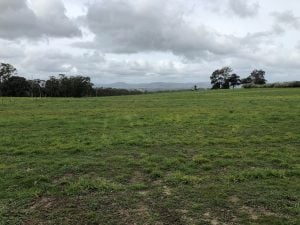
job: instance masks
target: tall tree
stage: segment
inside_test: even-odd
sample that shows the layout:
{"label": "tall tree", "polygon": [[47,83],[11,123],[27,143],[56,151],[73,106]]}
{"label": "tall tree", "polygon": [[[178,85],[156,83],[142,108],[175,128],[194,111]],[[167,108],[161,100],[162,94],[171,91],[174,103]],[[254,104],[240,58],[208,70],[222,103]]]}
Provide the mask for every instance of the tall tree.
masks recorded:
{"label": "tall tree", "polygon": [[4,95],[3,94],[3,85],[4,81],[6,81],[12,76],[17,74],[17,71],[15,67],[9,64],[4,63],[0,63],[0,96]]}
{"label": "tall tree", "polygon": [[229,89],[230,86],[229,79],[231,75],[232,69],[229,67],[224,67],[221,69],[215,70],[210,77],[212,86],[212,89]]}
{"label": "tall tree", "polygon": [[70,94],[74,97],[80,97],[89,96],[92,92],[92,88],[93,84],[91,82],[89,77],[78,76],[74,76],[69,78],[68,79],[70,89],[69,90]]}
{"label": "tall tree", "polygon": [[45,95],[45,85],[46,81],[44,80],[39,79],[35,79],[33,80],[29,80],[27,81],[30,87],[31,96],[34,97],[41,97]]}
{"label": "tall tree", "polygon": [[220,89],[222,85],[223,81],[223,78],[220,74],[219,70],[215,70],[210,77],[211,82],[212,86],[212,89]]}
{"label": "tall tree", "polygon": [[50,79],[46,81],[45,88],[46,95],[52,97],[80,97],[89,96],[93,94],[93,85],[91,82],[90,77],[76,76],[74,76],[68,77],[63,74],[60,74],[58,78],[54,77],[55,76],[50,77]]}
{"label": "tall tree", "polygon": [[12,76],[5,80],[4,80],[1,86],[2,86],[2,94],[3,96],[20,97],[26,97],[30,96],[30,85],[26,80],[24,77],[14,76]]}
{"label": "tall tree", "polygon": [[13,65],[4,63],[1,63],[0,66],[0,83],[1,83],[6,80],[10,77],[15,75],[17,74],[17,70]]}
{"label": "tall tree", "polygon": [[237,86],[241,84],[241,81],[240,76],[239,76],[236,74],[231,74],[229,78],[228,79],[230,86],[234,87],[233,88],[233,89]]}
{"label": "tall tree", "polygon": [[256,69],[252,71],[250,75],[246,78],[242,80],[242,83],[245,84],[252,84],[261,85],[266,84],[267,80],[265,78],[265,71],[261,70],[258,70]]}
{"label": "tall tree", "polygon": [[45,91],[47,96],[52,97],[60,97],[60,88],[59,81],[55,76],[51,76],[49,80],[46,81],[45,86]]}

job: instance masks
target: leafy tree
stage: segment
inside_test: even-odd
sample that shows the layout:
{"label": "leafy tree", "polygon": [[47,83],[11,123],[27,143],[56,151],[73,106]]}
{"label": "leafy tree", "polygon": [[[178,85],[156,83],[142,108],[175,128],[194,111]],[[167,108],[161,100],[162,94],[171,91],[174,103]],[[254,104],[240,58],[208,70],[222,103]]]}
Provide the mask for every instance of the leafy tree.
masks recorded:
{"label": "leafy tree", "polygon": [[265,71],[261,70],[258,70],[256,69],[252,71],[250,75],[246,78],[242,80],[242,84],[250,84],[261,85],[266,84],[267,80],[265,78]]}
{"label": "leafy tree", "polygon": [[30,87],[31,96],[34,97],[41,97],[45,95],[45,85],[46,81],[38,79],[34,79],[36,80],[29,80],[27,81]]}
{"label": "leafy tree", "polygon": [[68,85],[70,89],[69,90],[69,94],[74,97],[80,97],[89,96],[92,92],[92,88],[93,84],[91,82],[89,77],[77,76],[73,76],[75,77],[70,77],[68,80],[69,85]]}
{"label": "leafy tree", "polygon": [[230,86],[229,79],[231,75],[232,69],[229,67],[223,67],[222,69],[216,70],[214,71],[210,77],[212,86],[212,89],[229,89]]}
{"label": "leafy tree", "polygon": [[210,77],[211,82],[212,86],[212,89],[220,89],[222,85],[223,81],[223,78],[220,74],[219,70],[215,70]]}
{"label": "leafy tree", "polygon": [[4,81],[1,86],[2,86],[2,94],[3,96],[20,97],[28,97],[30,94],[30,86],[28,82],[27,82],[25,78],[17,76],[12,76],[5,80]]}
{"label": "leafy tree", "polygon": [[240,76],[239,76],[236,74],[231,74],[229,78],[228,79],[230,86],[234,87],[233,88],[233,89],[237,86],[241,84],[241,81]]}
{"label": "leafy tree", "polygon": [[52,97],[59,97],[60,95],[60,88],[59,81],[55,76],[51,76],[49,80],[46,81],[45,86],[45,91],[47,96]]}
{"label": "leafy tree", "polygon": [[251,84],[252,82],[252,80],[250,76],[248,76],[248,77],[241,80],[241,83],[244,84]]}
{"label": "leafy tree", "polygon": [[97,96],[104,96],[125,95],[142,94],[142,92],[137,90],[116,89],[110,88],[93,88],[90,77],[78,76],[74,76],[68,77],[61,73],[58,77],[52,76],[46,81],[38,79],[32,80],[27,80],[23,77],[15,76],[11,76],[16,73],[16,69],[8,64],[1,64],[1,76],[0,91],[0,95],[6,96],[19,97],[24,97],[28,96],[37,97],[47,96],[52,97],[74,97]]}
{"label": "leafy tree", "polygon": [[70,93],[72,92],[71,87],[71,83],[69,82],[69,78],[67,77],[63,74],[59,74],[59,94],[60,92],[59,96],[64,97],[71,97],[74,96]]}
{"label": "leafy tree", "polygon": [[12,76],[17,74],[17,71],[15,67],[9,64],[4,63],[0,63],[0,96],[4,95],[3,94],[3,82],[5,81]]}
{"label": "leafy tree", "polygon": [[89,77],[79,76],[74,76],[68,77],[63,74],[60,74],[58,78],[54,77],[55,76],[50,77],[50,79],[46,81],[45,86],[45,91],[47,96],[54,97],[80,97],[89,96],[93,94],[93,85]]}
{"label": "leafy tree", "polygon": [[0,66],[0,83],[1,83],[6,80],[10,77],[17,74],[17,69],[13,66],[9,64],[3,63],[1,63]]}

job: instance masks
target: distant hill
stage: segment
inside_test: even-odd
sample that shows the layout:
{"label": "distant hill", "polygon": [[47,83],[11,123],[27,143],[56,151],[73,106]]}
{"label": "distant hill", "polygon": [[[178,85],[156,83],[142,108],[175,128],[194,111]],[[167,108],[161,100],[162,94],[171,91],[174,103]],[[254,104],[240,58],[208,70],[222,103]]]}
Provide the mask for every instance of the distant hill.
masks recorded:
{"label": "distant hill", "polygon": [[132,90],[130,89],[135,89],[147,91],[157,91],[176,90],[184,90],[193,89],[196,84],[198,88],[206,88],[210,87],[210,84],[206,82],[194,83],[170,83],[164,82],[144,83],[132,84],[128,83],[119,82],[115,83],[98,85],[95,86],[107,88],[109,87],[114,88],[127,89]]}

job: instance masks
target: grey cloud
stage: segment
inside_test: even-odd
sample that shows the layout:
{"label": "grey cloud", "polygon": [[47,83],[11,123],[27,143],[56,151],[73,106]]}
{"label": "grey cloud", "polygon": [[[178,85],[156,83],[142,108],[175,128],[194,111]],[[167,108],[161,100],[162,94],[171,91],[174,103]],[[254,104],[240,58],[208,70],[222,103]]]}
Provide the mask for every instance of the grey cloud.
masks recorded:
{"label": "grey cloud", "polygon": [[[0,38],[5,39],[30,38],[36,38],[44,36],[55,37],[66,37],[81,36],[81,31],[77,27],[71,20],[66,17],[64,7],[61,1],[56,0],[51,3],[53,4],[44,5],[44,7],[48,7],[42,11],[43,13],[38,14],[27,5],[27,1],[21,0],[1,0],[0,5]],[[45,0],[34,0],[33,3],[37,1],[41,3],[45,2]]]}
{"label": "grey cloud", "polygon": [[[28,56],[23,60],[23,64],[28,66],[28,70],[29,69],[33,71],[44,72],[63,73],[68,72],[72,69],[72,64],[69,64],[72,62],[73,58],[72,54],[57,52],[52,51],[48,51],[46,52],[34,52],[28,53]],[[39,59],[43,59],[42,61]]]}
{"label": "grey cloud", "polygon": [[261,47],[263,48],[270,45],[273,45],[274,43],[273,39],[278,36],[284,33],[285,31],[282,27],[275,25],[273,25],[269,30],[250,33],[249,33],[242,38],[240,40],[241,45],[245,47],[244,48],[256,49],[256,50],[260,48]]}
{"label": "grey cloud", "polygon": [[265,65],[271,67],[279,69],[280,68],[288,68],[288,70],[300,70],[300,52],[299,54],[289,55],[279,55],[273,54],[275,55],[271,57],[269,56],[266,58],[264,60]]}
{"label": "grey cloud", "polygon": [[70,20],[65,14],[66,9],[61,0],[31,0],[33,4],[34,10],[37,17],[38,22],[40,23],[41,31],[47,35],[57,37],[68,37],[81,36],[81,32],[75,23]]}
{"label": "grey cloud", "polygon": [[2,12],[9,9],[21,9],[26,7],[26,1],[22,0],[2,0],[0,3],[0,12]]}
{"label": "grey cloud", "polygon": [[22,62],[16,66],[22,68],[26,68],[27,72],[19,70],[19,74],[32,78],[36,76],[40,78],[46,78],[51,75],[56,75],[59,73],[64,73],[68,75],[73,75],[80,74],[90,76],[93,82],[100,84],[103,83],[110,83],[119,81],[136,82],[163,81],[180,81],[184,80],[188,81],[197,80],[203,81],[207,80],[212,70],[223,65],[232,65],[241,76],[247,76],[251,69],[258,67],[267,69],[268,73],[280,68],[289,68],[289,71],[295,71],[300,69],[300,53],[292,57],[286,57],[286,54],[277,54],[273,51],[257,52],[247,53],[247,57],[213,57],[214,59],[208,63],[208,61],[193,62],[187,61],[184,63],[177,59],[172,60],[168,59],[157,61],[150,61],[146,59],[138,59],[134,57],[131,59],[123,59],[125,58],[114,59],[110,56],[105,56],[95,51],[90,51],[77,55],[56,50],[51,51],[46,50],[42,51],[27,52]]}
{"label": "grey cloud", "polygon": [[236,15],[242,18],[253,17],[257,15],[260,7],[258,3],[254,3],[250,4],[248,0],[229,0],[228,4],[230,11],[234,13]]}
{"label": "grey cloud", "polygon": [[136,59],[127,60],[123,59],[111,59],[96,51],[89,51],[82,54],[76,55],[59,51],[31,51],[33,52],[28,52],[22,61],[18,66],[22,68],[26,68],[26,73],[21,70],[20,74],[29,77],[27,78],[32,78],[37,75],[39,77],[44,79],[51,75],[56,75],[60,73],[64,73],[68,75],[72,75],[81,74],[89,76],[92,78],[93,82],[99,83],[104,82],[108,83],[122,80],[124,81],[129,80],[133,81],[137,79],[145,78],[150,80],[154,78],[160,79],[164,79],[172,77],[179,78],[183,75],[189,72],[184,70],[183,69],[184,65],[178,62],[170,60],[166,60],[155,62],[151,62],[146,60]]}
{"label": "grey cloud", "polygon": [[77,44],[77,46],[95,48],[100,48],[103,52],[124,53],[149,52],[154,51],[171,52],[175,54],[191,58],[198,57],[205,57],[210,54],[229,54],[236,50],[235,43],[227,35],[221,35],[216,32],[209,29],[203,25],[196,28],[191,26],[178,11],[171,2],[149,1],[141,5],[135,4],[134,1],[113,1],[105,0],[100,3],[96,3],[90,6],[88,12],[86,20],[90,29],[96,36],[94,43],[85,43]]}
{"label": "grey cloud", "polygon": [[276,23],[279,25],[287,25],[291,26],[296,29],[299,29],[300,27],[300,17],[296,17],[292,11],[286,11],[282,12],[274,12],[270,14],[275,18]]}
{"label": "grey cloud", "polygon": [[17,43],[12,43],[8,41],[0,39],[0,49],[1,47],[0,55],[0,59],[4,61],[10,60],[14,60],[18,59],[22,57],[24,57],[25,53],[24,52],[24,48],[21,47],[23,46]]}
{"label": "grey cloud", "polygon": [[286,25],[289,25],[297,29],[300,25],[300,21],[291,11],[287,11],[282,13],[274,12],[270,14],[275,18],[273,25],[269,30],[267,30],[259,32],[255,32],[247,34],[244,38],[241,39],[242,44],[245,46],[251,46],[257,49],[258,48],[262,45],[264,47],[275,44],[274,43],[274,38],[279,36],[285,33],[287,29]]}
{"label": "grey cloud", "polygon": [[259,32],[255,32],[247,34],[244,38],[241,39],[243,45],[251,45],[254,47],[258,47],[261,45],[265,46],[272,45],[273,45],[274,38],[279,36],[283,34],[287,31],[287,25],[288,25],[296,29],[300,27],[300,17],[296,17],[293,13],[292,11],[286,11],[281,13],[277,12],[272,12],[270,15],[274,17],[274,21],[272,27],[268,30]]}
{"label": "grey cloud", "polygon": [[[239,75],[246,76],[254,68],[262,68],[268,71],[268,80],[272,81],[273,74],[287,74],[284,79],[289,79],[300,70],[300,41],[297,47],[297,39],[290,28],[299,28],[299,18],[290,11],[285,11],[281,13],[273,13],[271,17],[266,17],[263,25],[259,24],[258,18],[251,20],[245,20],[240,18],[252,18],[257,14],[259,9],[254,0],[243,1],[215,0],[174,0],[170,1],[150,0],[94,0],[85,2],[95,2],[86,6],[82,4],[83,0],[63,0],[68,8],[68,15],[77,20],[70,20],[65,13],[65,8],[61,0],[30,0],[31,4],[27,5],[25,0],[0,0],[0,61],[11,63],[17,67],[20,75],[43,78],[60,73],[65,73],[69,75],[81,74],[90,76],[95,83],[109,83],[118,81],[135,82],[168,81],[206,81],[213,70],[224,65],[231,65]],[[71,2],[88,8],[87,14],[70,12],[74,9],[65,2]],[[265,8],[270,3],[260,2],[262,8],[268,16],[271,10],[281,10],[277,8]],[[35,38],[45,37],[69,37],[61,39],[50,38],[45,41],[36,42]],[[81,35],[77,25],[82,26],[83,36],[82,40],[72,37]],[[248,29],[238,29],[252,22]],[[235,18],[228,16],[228,8]],[[75,42],[80,48],[75,48],[71,45]],[[93,39],[95,33],[95,38],[93,42],[87,42]],[[300,11],[294,8],[295,14]],[[105,57],[101,52],[108,53]],[[245,36],[244,31],[250,31]],[[268,29],[265,25],[271,25]],[[28,38],[22,41],[22,37]],[[190,10],[194,7],[195,11]]]}
{"label": "grey cloud", "polygon": [[[104,56],[94,51],[90,53],[84,53],[79,55],[75,55],[71,53],[65,52],[58,50],[50,50],[48,51],[38,51],[28,52],[27,55],[22,62],[23,66],[27,65],[29,70],[38,72],[55,73],[88,73],[95,70],[99,69],[99,65],[103,64],[105,61]],[[43,59],[41,62],[41,58]]]}
{"label": "grey cloud", "polygon": [[16,37],[27,36],[31,37],[33,36],[37,36],[38,26],[36,17],[32,10],[29,9],[24,0],[1,0],[0,7],[0,38],[15,39]]}

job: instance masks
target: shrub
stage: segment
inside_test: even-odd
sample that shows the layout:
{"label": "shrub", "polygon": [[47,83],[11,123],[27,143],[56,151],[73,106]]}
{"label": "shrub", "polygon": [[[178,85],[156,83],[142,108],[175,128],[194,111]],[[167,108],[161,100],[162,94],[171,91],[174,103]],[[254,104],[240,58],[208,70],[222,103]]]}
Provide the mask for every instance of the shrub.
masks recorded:
{"label": "shrub", "polygon": [[245,84],[244,83],[243,88],[249,89],[247,88],[296,88],[300,87],[300,81],[294,81],[290,82],[282,82],[272,83],[261,85],[256,85],[252,83]]}

